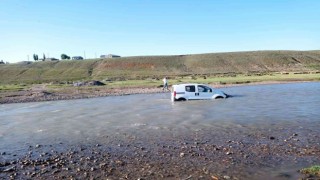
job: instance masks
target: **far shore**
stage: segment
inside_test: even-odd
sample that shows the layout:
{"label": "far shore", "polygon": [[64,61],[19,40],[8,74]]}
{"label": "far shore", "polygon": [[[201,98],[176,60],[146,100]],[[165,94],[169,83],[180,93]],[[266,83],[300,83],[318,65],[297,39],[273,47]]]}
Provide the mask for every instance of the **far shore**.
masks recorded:
{"label": "far shore", "polygon": [[[170,93],[170,90],[163,90],[162,87],[125,87],[111,88],[107,86],[81,87],[54,88],[50,88],[50,84],[34,84],[36,85],[31,85],[31,87],[27,89],[15,91],[1,92],[0,95],[1,95],[0,104],[21,103],[32,102],[51,101],[62,100],[81,99],[98,97],[115,96],[119,96],[137,94],[167,93]],[[277,84],[298,83],[315,82],[319,81],[262,81],[260,82],[237,83],[225,84],[213,83],[209,83],[209,85],[215,88],[225,88],[239,86],[247,86],[260,85]],[[170,89],[170,83],[169,86]]]}

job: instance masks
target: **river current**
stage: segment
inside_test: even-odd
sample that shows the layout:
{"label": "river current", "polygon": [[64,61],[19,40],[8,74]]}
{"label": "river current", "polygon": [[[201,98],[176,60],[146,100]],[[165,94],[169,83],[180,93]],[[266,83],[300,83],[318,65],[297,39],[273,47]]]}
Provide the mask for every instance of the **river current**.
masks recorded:
{"label": "river current", "polygon": [[233,132],[260,129],[271,129],[277,127],[290,127],[298,129],[302,127],[320,132],[320,83],[294,83],[292,84],[263,85],[222,88],[224,92],[233,96],[232,98],[215,100],[176,102],[170,102],[170,93],[132,95],[124,96],[104,97],[88,99],[12,104],[1,105],[0,114],[0,151],[18,150],[25,145],[41,143],[54,143],[60,141],[67,141],[75,143],[80,143],[98,139],[103,136],[120,132],[140,133],[169,132],[175,133],[198,130],[205,128],[210,128],[217,131],[228,131]]}

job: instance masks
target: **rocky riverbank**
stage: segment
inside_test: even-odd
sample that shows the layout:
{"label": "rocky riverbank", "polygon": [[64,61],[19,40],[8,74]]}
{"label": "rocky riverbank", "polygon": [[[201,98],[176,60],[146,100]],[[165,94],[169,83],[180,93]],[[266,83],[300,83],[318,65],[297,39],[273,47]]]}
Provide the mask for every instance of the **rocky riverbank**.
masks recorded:
{"label": "rocky riverbank", "polygon": [[2,93],[2,97],[0,100],[0,104],[17,103],[31,102],[50,101],[61,100],[80,99],[109,96],[118,96],[134,94],[153,93],[157,93],[166,92],[159,88],[115,88],[117,89],[100,88],[97,90],[92,89],[88,90],[89,89],[84,89],[78,90],[80,89],[75,87],[73,88],[69,88],[68,91],[61,91],[51,92],[48,88],[44,88],[40,89],[36,89],[36,90],[32,88],[28,90],[24,90],[16,92],[10,92]]}
{"label": "rocky riverbank", "polygon": [[154,133],[147,136],[142,133],[120,133],[116,135],[100,137],[93,142],[73,144],[69,142],[58,142],[50,145],[44,144],[24,145],[25,150],[16,152],[1,152],[0,165],[0,179],[45,179],[49,178],[58,179],[101,179],[105,178],[110,179],[288,179],[309,178],[313,176],[302,175],[298,172],[302,165],[320,163],[320,156],[319,135],[312,133],[297,134],[287,129],[281,129],[270,132],[241,133],[235,136],[226,132],[213,132],[208,129],[197,132],[185,132],[177,135],[173,133],[160,134]]}

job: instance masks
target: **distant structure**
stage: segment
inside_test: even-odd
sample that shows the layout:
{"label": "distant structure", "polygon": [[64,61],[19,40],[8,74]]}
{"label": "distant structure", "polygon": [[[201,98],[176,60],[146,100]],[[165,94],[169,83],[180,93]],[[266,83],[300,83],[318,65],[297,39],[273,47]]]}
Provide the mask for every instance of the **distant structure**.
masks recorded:
{"label": "distant structure", "polygon": [[2,61],[1,59],[0,64],[5,64],[3,60]]}
{"label": "distant structure", "polygon": [[44,59],[44,61],[59,61],[59,59],[53,58],[48,58]]}
{"label": "distant structure", "polygon": [[19,61],[21,62],[17,62],[17,64],[24,64],[22,65],[32,64],[34,62],[32,61]]}
{"label": "distant structure", "polygon": [[83,60],[83,57],[81,56],[74,56],[73,55],[72,60]]}
{"label": "distant structure", "polygon": [[100,58],[119,58],[122,56],[111,54],[107,54],[109,55],[101,55]]}

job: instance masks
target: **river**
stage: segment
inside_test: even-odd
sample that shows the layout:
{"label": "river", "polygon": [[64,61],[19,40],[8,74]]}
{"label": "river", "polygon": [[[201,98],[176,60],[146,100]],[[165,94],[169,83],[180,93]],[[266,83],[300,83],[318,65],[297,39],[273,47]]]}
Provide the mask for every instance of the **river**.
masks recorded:
{"label": "river", "polygon": [[88,99],[12,104],[2,104],[0,111],[0,152],[12,152],[12,154],[23,154],[29,146],[64,143],[70,144],[103,143],[103,138],[123,133],[140,136],[153,136],[157,137],[161,135],[173,137],[186,136],[195,132],[215,132],[215,134],[228,134],[228,138],[234,136],[243,136],[248,134],[263,133],[268,137],[273,136],[281,138],[287,134],[285,132],[299,134],[300,141],[307,140],[302,135],[309,133],[320,134],[320,82],[312,83],[298,83],[267,85],[245,86],[224,88],[220,89],[233,97],[226,99],[199,101],[170,102],[170,93],[129,95],[125,96],[103,97]]}

